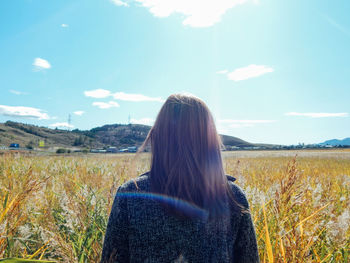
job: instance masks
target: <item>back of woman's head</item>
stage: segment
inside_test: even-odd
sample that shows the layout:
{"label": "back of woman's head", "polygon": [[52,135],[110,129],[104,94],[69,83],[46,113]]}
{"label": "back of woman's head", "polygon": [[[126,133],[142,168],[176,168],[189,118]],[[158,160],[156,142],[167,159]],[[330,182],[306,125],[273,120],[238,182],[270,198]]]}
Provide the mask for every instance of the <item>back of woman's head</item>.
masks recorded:
{"label": "back of woman's head", "polygon": [[[190,203],[208,211],[212,214],[221,209],[224,202],[227,196],[227,180],[223,168],[220,148],[221,144],[220,138],[217,132],[213,118],[208,108],[202,100],[193,96],[177,94],[168,97],[161,109],[154,124],[149,133],[144,144],[151,143],[152,157],[150,176],[151,190],[156,193],[179,199]],[[174,213],[178,215],[185,215],[181,209],[175,209]]]}

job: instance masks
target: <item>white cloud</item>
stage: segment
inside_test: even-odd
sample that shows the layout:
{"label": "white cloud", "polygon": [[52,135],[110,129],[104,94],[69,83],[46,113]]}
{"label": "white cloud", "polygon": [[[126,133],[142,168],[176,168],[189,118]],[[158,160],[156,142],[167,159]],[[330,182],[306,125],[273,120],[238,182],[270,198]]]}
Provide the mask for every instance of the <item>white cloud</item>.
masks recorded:
{"label": "white cloud", "polygon": [[41,120],[42,119],[49,119],[49,118],[48,114],[44,112],[40,109],[30,107],[16,106],[10,106],[0,105],[0,114],[2,115],[14,117],[27,118],[32,118]]}
{"label": "white cloud", "polygon": [[28,93],[15,90],[11,90],[13,89],[9,90],[10,92],[16,95],[24,95],[28,94]]}
{"label": "white cloud", "polygon": [[246,67],[236,69],[232,72],[228,73],[227,74],[228,79],[236,81],[246,80],[246,79],[258,77],[267,73],[273,72],[275,70],[271,67],[263,65],[258,65],[252,64]]}
{"label": "white cloud", "polygon": [[158,97],[150,97],[140,94],[129,94],[122,92],[118,92],[111,95],[117,100],[131,101],[135,102],[146,101],[153,101],[164,102],[164,100],[162,98]]}
{"label": "white cloud", "polygon": [[153,101],[164,102],[164,100],[160,97],[151,97],[140,94],[130,94],[122,92],[111,93],[111,91],[102,89],[95,89],[97,90],[85,91],[84,92],[85,96],[89,97],[98,98],[103,98],[112,97],[116,100],[130,101],[134,102],[149,101]]}
{"label": "white cloud", "polygon": [[228,71],[226,68],[225,70],[221,70],[216,72],[218,74],[227,74],[228,72]]}
{"label": "white cloud", "polygon": [[120,6],[127,6],[125,7],[129,6],[126,2],[119,0],[111,0],[111,3],[112,1],[115,5]]}
{"label": "white cloud", "polygon": [[107,102],[93,102],[92,105],[95,106],[96,106],[101,109],[106,109],[114,107],[119,107],[119,104],[118,103],[113,101],[108,101],[110,102],[105,103]]}
{"label": "white cloud", "polygon": [[69,128],[67,129],[71,128],[74,128],[74,125],[72,125],[66,122],[60,122],[52,124],[48,125],[51,127],[60,128]]}
{"label": "white cloud", "polygon": [[95,89],[97,90],[85,91],[84,92],[85,96],[89,97],[98,98],[105,98],[111,96],[111,92],[109,90],[99,89]]}
{"label": "white cloud", "polygon": [[52,68],[51,67],[50,63],[46,60],[41,58],[35,58],[33,64],[37,70],[46,69]]}
{"label": "white cloud", "polygon": [[86,112],[82,111],[76,111],[72,113],[75,113],[73,114],[80,116],[84,114]]}
{"label": "white cloud", "polygon": [[61,24],[61,27],[66,28],[70,26],[67,24]]}
{"label": "white cloud", "polygon": [[348,115],[348,113],[311,113],[313,112],[307,113],[289,112],[284,115],[291,116],[301,116],[315,118],[333,117],[347,117]]}
{"label": "white cloud", "polygon": [[183,24],[193,27],[208,27],[220,22],[222,15],[224,15],[227,10],[239,5],[246,4],[244,3],[251,2],[255,3],[258,1],[250,0],[135,0],[136,2],[141,3],[144,7],[148,8],[153,15],[157,17],[167,17],[174,13],[180,14],[184,16]]}
{"label": "white cloud", "polygon": [[228,119],[218,120],[220,128],[225,130],[225,126],[228,128],[236,128],[249,127],[253,127],[258,124],[274,123],[277,120],[236,120]]}
{"label": "white cloud", "polygon": [[149,125],[149,126],[153,125],[154,121],[153,119],[149,118],[143,118],[141,119],[131,119],[130,122],[134,124],[138,124]]}

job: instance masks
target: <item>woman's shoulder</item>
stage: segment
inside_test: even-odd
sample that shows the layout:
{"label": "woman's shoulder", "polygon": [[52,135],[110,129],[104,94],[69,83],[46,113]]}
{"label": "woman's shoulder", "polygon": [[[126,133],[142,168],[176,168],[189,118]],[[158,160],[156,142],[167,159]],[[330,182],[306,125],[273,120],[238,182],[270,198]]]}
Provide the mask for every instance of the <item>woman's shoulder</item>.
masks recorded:
{"label": "woman's shoulder", "polygon": [[249,208],[249,206],[247,198],[245,193],[243,189],[233,182],[237,181],[235,180],[237,179],[229,175],[226,175],[227,177],[228,182],[231,187],[233,193],[236,201],[242,205],[246,208]]}
{"label": "woman's shoulder", "polygon": [[118,192],[127,192],[144,191],[148,191],[149,189],[149,171],[147,172],[142,174],[135,178],[129,180],[120,185],[119,188]]}
{"label": "woman's shoulder", "polygon": [[[125,182],[118,188],[118,192],[146,192],[150,191],[149,171],[142,174],[135,178],[129,180]],[[249,208],[249,206],[247,198],[245,193],[244,190],[235,183],[236,179],[233,176],[227,175],[226,176],[229,184],[236,201],[242,205],[246,208]]]}

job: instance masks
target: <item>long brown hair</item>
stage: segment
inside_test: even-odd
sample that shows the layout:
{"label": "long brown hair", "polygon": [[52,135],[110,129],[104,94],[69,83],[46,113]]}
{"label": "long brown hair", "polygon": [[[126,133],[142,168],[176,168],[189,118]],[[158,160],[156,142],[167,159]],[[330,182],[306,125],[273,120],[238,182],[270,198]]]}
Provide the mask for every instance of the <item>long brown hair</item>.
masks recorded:
{"label": "long brown hair", "polygon": [[[205,103],[198,98],[191,95],[173,94],[167,98],[158,115],[156,120],[140,150],[141,151],[150,143],[152,156],[151,161],[150,178],[151,192],[172,197],[185,201],[209,212],[209,215],[216,215],[218,211],[223,211],[225,202],[228,196],[231,196],[226,176],[224,172],[221,154],[221,149],[222,143],[216,129],[213,117]],[[166,209],[179,216],[188,216],[185,212],[180,209],[169,208],[169,205],[165,204]]]}

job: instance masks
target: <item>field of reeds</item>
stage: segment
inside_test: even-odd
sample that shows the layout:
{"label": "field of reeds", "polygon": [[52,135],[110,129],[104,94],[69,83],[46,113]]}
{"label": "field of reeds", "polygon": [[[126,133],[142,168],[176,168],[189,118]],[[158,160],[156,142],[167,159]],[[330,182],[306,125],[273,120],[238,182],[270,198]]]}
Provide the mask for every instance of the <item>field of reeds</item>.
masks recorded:
{"label": "field of reeds", "polygon": [[[109,213],[117,187],[128,179],[148,170],[149,164],[149,155],[142,155],[134,162],[134,155],[41,156],[31,156],[11,154],[2,154],[0,158],[0,258],[15,257],[37,259],[48,259],[60,262],[99,262],[104,235]],[[350,262],[350,152],[333,152],[329,154],[313,152],[308,155],[301,151],[296,158],[295,153],[287,152],[240,152],[224,154],[225,172],[237,178],[236,183],[244,189],[249,199],[252,216],[255,224],[261,262]]]}

